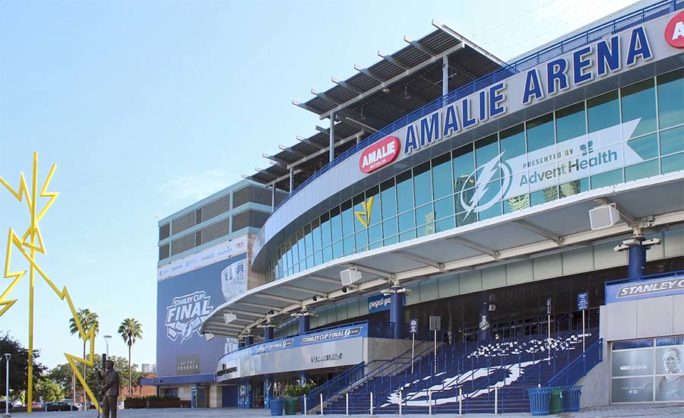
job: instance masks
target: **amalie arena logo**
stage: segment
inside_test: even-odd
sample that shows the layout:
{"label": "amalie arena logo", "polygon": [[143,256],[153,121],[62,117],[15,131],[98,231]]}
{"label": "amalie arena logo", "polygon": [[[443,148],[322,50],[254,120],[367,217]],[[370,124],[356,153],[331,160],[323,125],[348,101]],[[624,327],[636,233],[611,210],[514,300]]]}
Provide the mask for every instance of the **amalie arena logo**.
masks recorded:
{"label": "amalie arena logo", "polygon": [[671,19],[666,27],[664,35],[667,43],[672,46],[676,48],[684,48],[684,11],[677,14]]}
{"label": "amalie arena logo", "polygon": [[395,136],[388,136],[366,148],[362,153],[359,160],[359,166],[361,171],[365,173],[370,173],[395,161],[399,154],[401,148],[399,139]]}

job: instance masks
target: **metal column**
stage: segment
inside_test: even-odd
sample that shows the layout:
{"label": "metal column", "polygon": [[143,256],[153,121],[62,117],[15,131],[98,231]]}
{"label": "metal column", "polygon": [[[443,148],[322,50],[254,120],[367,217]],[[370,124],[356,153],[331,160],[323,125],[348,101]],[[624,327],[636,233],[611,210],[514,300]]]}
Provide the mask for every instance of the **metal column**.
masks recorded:
{"label": "metal column", "polygon": [[329,142],[329,162],[333,161],[335,157],[334,149],[335,145],[335,133],[334,135],[335,127],[334,123],[335,119],[335,113],[331,113],[330,118]]}
{"label": "metal column", "polygon": [[390,322],[394,323],[393,338],[396,339],[401,339],[404,325],[402,321],[403,313],[403,299],[402,294],[393,291],[390,295],[391,300],[390,307]]}

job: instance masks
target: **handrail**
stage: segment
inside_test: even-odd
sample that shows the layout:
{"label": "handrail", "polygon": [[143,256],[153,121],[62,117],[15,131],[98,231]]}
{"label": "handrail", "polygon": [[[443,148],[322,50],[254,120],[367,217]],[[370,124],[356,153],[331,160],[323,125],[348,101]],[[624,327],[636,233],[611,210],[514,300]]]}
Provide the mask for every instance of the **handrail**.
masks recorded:
{"label": "handrail", "polygon": [[[331,396],[325,393],[328,389],[337,390],[337,391],[349,385],[349,383],[345,384],[347,382],[347,378],[351,375],[352,378],[356,377],[356,373],[363,372],[366,365],[365,362],[361,362],[336,376],[322,385],[317,387],[310,392],[307,396],[310,400],[317,400],[320,394],[324,394],[324,398],[328,398]],[[337,385],[341,382],[344,386],[338,388]],[[316,405],[312,405],[312,407]]]}
{"label": "handrail", "polygon": [[548,381],[548,386],[570,385],[576,383],[581,377],[585,376],[587,372],[597,364],[602,361],[603,353],[603,339],[600,338],[593,343],[579,356],[569,363]]}
{"label": "handrail", "polygon": [[[568,51],[564,47],[570,44],[573,49],[581,47],[601,38],[605,35],[613,33],[658,17],[658,13],[672,11],[682,8],[684,4],[681,0],[663,0],[659,2],[614,19],[560,41],[543,49],[534,52],[498,70],[477,79],[469,84],[460,87],[393,122],[347,150],[335,159],[324,166],[299,185],[291,192],[275,207],[273,212],[277,211],[287,201],[314,180],[358,151],[383,138],[387,135],[432,112],[446,103],[451,103],[496,82],[503,80],[532,67],[555,57]],[[552,55],[553,51],[558,53]]]}

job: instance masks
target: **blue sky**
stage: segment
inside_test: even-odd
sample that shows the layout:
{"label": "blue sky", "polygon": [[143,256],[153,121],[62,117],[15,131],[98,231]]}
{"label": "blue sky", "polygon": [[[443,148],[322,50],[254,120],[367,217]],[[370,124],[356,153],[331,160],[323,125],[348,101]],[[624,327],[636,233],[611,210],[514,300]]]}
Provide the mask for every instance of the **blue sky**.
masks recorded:
{"label": "blue sky", "polygon": [[[143,323],[144,337],[133,349],[133,362],[155,363],[157,221],[269,164],[261,155],[278,152],[278,144],[293,144],[297,135],[313,135],[316,124],[327,127],[327,122],[291,104],[291,99],[308,100],[311,87],[321,92],[332,86],[329,77],[346,78],[354,74],[353,64],[367,67],[378,61],[377,52],[391,53],[405,46],[404,35],[417,40],[433,30],[432,18],[446,24],[504,61],[634,2],[630,0],[553,0],[468,2],[460,0],[444,1],[119,1],[44,1],[4,0],[0,4],[0,173],[16,188],[20,171],[30,172],[32,152],[39,151],[41,179],[54,161],[58,166],[51,188],[62,193],[41,224],[48,252],[38,260],[58,285],[68,285],[77,307],[88,307],[100,315],[101,335],[113,334],[110,354],[126,356],[126,348],[115,332],[123,318],[134,317]],[[41,350],[41,360],[50,367],[64,362],[63,352],[81,352],[81,341],[68,333],[68,311],[38,280],[34,345]],[[26,344],[28,310],[26,282],[14,289],[21,301],[0,319],[0,327]],[[26,230],[26,209],[0,189],[0,251],[4,254],[7,228]],[[98,337],[98,351],[104,351],[104,338]]]}

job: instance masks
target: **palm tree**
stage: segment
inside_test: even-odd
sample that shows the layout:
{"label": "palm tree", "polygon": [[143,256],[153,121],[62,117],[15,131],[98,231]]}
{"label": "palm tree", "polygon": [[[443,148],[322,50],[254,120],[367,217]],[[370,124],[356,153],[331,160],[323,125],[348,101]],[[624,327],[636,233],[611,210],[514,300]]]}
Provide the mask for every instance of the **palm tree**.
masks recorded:
{"label": "palm tree", "polygon": [[[77,315],[83,328],[86,333],[92,328],[94,328],[94,336],[99,332],[99,319],[97,314],[86,308],[78,310]],[[69,327],[72,335],[79,333],[78,327],[74,318],[70,318],[69,323]],[[86,339],[83,342],[83,358],[86,359]],[[86,372],[86,366],[84,363],[82,372],[85,380]],[[85,388],[83,388],[83,400],[85,403],[86,397]]]}
{"label": "palm tree", "polygon": [[137,340],[142,338],[142,327],[139,321],[133,318],[128,318],[123,320],[118,330],[118,332],[122,337],[124,341],[128,346],[128,355],[129,377],[129,381],[128,396],[131,396],[132,377],[131,356],[131,350],[132,346]]}

